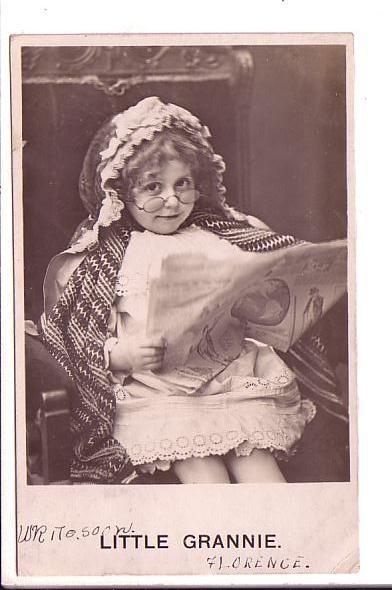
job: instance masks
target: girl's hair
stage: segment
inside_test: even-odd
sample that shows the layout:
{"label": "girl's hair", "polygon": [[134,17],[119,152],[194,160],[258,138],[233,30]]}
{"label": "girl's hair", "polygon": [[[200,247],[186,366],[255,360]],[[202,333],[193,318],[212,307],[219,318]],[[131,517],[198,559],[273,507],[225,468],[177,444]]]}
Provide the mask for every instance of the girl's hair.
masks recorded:
{"label": "girl's hair", "polygon": [[178,159],[189,165],[196,188],[200,194],[197,204],[197,208],[221,208],[217,192],[218,181],[216,168],[213,164],[213,151],[196,143],[189,134],[182,130],[164,129],[156,134],[152,140],[144,140],[137,149],[134,155],[125,162],[119,178],[113,180],[111,184],[116,191],[120,199],[125,200],[128,196],[142,174],[150,170],[156,171],[161,169],[169,160]]}

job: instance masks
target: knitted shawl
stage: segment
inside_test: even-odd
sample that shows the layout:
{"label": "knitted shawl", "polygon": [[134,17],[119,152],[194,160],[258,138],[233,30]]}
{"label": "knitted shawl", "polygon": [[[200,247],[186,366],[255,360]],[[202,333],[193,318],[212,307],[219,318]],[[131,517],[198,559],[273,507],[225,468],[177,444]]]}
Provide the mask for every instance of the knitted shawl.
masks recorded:
{"label": "knitted shawl", "polygon": [[[123,218],[99,230],[99,239],[70,278],[61,297],[42,323],[42,341],[52,355],[64,368],[76,385],[71,405],[71,428],[74,454],[71,465],[71,479],[76,482],[112,483],[119,482],[135,471],[125,449],[113,436],[113,431],[116,409],[115,386],[109,382],[105,368],[104,347],[111,308],[115,297],[115,284],[124,254],[131,236],[131,228],[128,221]],[[295,373],[302,394],[339,418],[347,420],[344,407],[338,395],[334,373],[329,364],[322,344],[316,336],[310,333],[303,337],[286,353],[278,353]],[[246,251],[263,253],[292,247],[299,243],[294,237],[250,226],[247,222],[228,219],[218,210],[192,212],[185,225],[193,225],[211,232]]]}

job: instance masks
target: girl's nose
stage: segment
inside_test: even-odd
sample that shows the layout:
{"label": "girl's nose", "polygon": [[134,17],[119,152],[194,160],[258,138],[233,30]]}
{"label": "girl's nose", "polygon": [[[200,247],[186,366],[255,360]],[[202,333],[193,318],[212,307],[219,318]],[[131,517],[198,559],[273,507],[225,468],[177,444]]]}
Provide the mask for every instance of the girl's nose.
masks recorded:
{"label": "girl's nose", "polygon": [[170,192],[172,193],[168,195],[165,200],[165,206],[168,207],[173,208],[177,208],[179,201],[174,192]]}

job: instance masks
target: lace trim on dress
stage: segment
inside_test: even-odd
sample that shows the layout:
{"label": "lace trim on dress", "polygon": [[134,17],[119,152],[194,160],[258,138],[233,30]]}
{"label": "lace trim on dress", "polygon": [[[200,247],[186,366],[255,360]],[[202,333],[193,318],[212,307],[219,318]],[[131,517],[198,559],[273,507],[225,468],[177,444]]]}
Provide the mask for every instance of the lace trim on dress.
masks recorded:
{"label": "lace trim on dress", "polygon": [[277,385],[281,386],[286,385],[293,381],[293,374],[288,368],[284,368],[279,375],[272,376],[268,378],[260,377],[250,377],[245,380],[243,387],[247,389],[258,391],[262,388],[263,389],[271,389],[275,390]]}
{"label": "lace trim on dress", "polygon": [[186,459],[192,457],[205,457],[211,455],[224,455],[233,450],[237,456],[248,456],[255,449],[268,449],[279,459],[287,459],[295,453],[295,446],[301,436],[305,425],[313,419],[316,413],[316,408],[312,401],[306,399],[301,401],[301,410],[297,416],[274,416],[273,421],[267,421],[250,432],[246,433],[239,429],[231,429],[225,432],[198,433],[190,437],[183,435],[174,439],[166,438],[162,440],[145,442],[145,444],[135,442],[128,450],[132,462],[135,466],[150,465],[144,470],[152,474],[155,469],[151,465],[159,469],[161,461],[165,471],[169,462]]}
{"label": "lace trim on dress", "polygon": [[131,278],[127,273],[120,273],[117,277],[115,287],[115,292],[116,296],[122,297],[128,295],[131,291],[136,292],[139,296],[142,294],[146,295],[148,293],[149,285],[149,279],[148,274],[138,273],[134,272]]}

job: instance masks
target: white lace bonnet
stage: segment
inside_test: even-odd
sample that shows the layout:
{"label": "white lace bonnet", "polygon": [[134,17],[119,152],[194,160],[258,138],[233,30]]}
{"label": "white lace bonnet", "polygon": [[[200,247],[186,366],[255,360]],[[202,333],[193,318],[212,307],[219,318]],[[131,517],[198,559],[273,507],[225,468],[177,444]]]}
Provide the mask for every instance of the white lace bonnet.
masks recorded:
{"label": "white lace bonnet", "polygon": [[[71,250],[79,252],[92,247],[97,243],[99,227],[109,225],[120,218],[124,204],[113,185],[113,181],[119,177],[126,161],[132,156],[139,145],[145,140],[151,141],[157,133],[166,128],[182,129],[191,135],[194,141],[211,154],[211,160],[216,174],[217,184],[216,191],[219,202],[231,218],[241,215],[226,204],[224,196],[226,190],[223,184],[224,162],[221,156],[214,153],[208,140],[211,136],[209,129],[187,110],[174,104],[163,104],[158,97],[148,97],[111,119],[110,123],[105,125],[106,130],[104,137],[106,148],[92,155],[87,153],[80,182],[80,192],[83,203],[90,212],[88,223],[78,232],[77,239],[72,241]],[[101,138],[94,143],[102,148],[103,142]],[[93,207],[91,195],[93,190],[95,201]],[[91,171],[91,160],[93,160],[94,171]],[[90,172],[86,171],[90,165]],[[94,182],[90,179],[94,175]]]}

